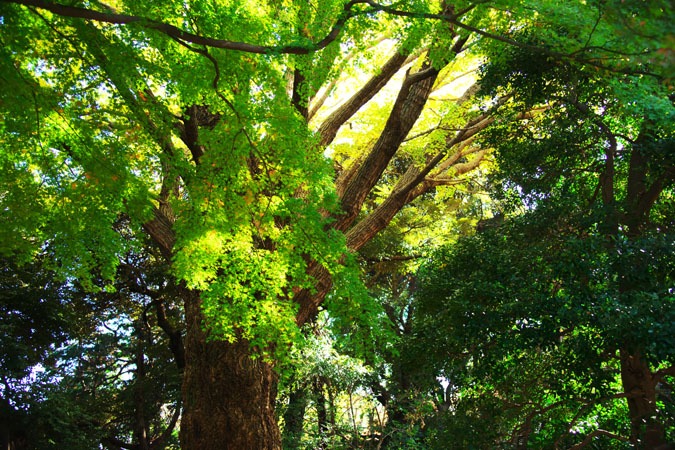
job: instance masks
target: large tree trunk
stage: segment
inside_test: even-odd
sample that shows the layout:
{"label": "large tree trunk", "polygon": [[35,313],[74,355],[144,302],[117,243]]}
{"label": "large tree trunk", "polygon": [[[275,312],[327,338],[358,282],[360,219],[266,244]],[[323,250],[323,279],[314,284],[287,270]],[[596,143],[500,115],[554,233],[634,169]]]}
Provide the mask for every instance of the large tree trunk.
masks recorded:
{"label": "large tree trunk", "polygon": [[185,296],[186,329],[185,350],[186,362],[183,385],[183,401],[184,409],[181,421],[180,439],[182,450],[281,450],[281,440],[274,411],[278,377],[271,366],[260,359],[252,359],[248,342],[242,339],[234,343],[218,340],[207,340],[208,333],[203,330],[203,315],[201,311],[201,301],[198,292],[186,291]]}
{"label": "large tree trunk", "polygon": [[[186,291],[185,306],[187,328],[185,344],[185,369],[183,385],[183,400],[184,410],[181,422],[181,443],[183,450],[238,449],[247,450],[281,449],[281,441],[274,410],[278,378],[271,366],[259,360],[253,360],[246,341],[240,339],[235,343],[210,340],[204,329],[199,293]],[[342,211],[335,216],[336,221],[331,227],[344,233],[356,219],[368,194],[375,185],[422,112],[440,69],[426,59],[420,71],[411,74],[407,72],[384,129],[374,146],[344,188],[339,187]],[[369,84],[334,114],[320,130],[321,142],[325,145],[333,139],[341,124],[353,114],[393,76],[407,58],[397,52],[385,66],[382,74],[374,77]],[[318,306],[332,285],[330,275],[324,267],[317,264],[311,272],[315,281],[313,289],[304,289],[295,294],[294,301],[300,306],[295,321],[301,326],[316,314]],[[156,217],[145,225],[146,231],[165,249],[164,254],[169,260],[174,240],[169,221],[156,212]],[[322,393],[317,402],[319,427],[322,431],[327,428],[325,400]],[[361,245],[374,236],[391,218],[402,205],[398,205],[398,209],[389,212],[378,228],[371,228],[370,233],[359,238]],[[468,37],[457,39],[451,50],[456,54],[461,50]],[[300,99],[294,98],[294,103],[303,116],[307,118],[307,108]]]}

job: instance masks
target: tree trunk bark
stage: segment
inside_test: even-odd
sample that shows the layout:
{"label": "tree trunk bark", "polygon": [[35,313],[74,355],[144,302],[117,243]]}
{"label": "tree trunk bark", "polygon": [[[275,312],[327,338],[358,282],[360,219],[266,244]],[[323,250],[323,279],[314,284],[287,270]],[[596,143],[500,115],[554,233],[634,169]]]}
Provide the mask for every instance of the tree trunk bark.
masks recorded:
{"label": "tree trunk bark", "polygon": [[656,406],[656,387],[651,370],[645,361],[643,361],[639,352],[632,353],[622,348],[620,352],[621,376],[624,392],[631,394],[627,399],[631,424],[631,441],[641,449],[650,450],[665,450],[674,448],[664,440],[664,429],[660,422],[654,417],[657,413]]}
{"label": "tree trunk bark", "polygon": [[186,321],[185,357],[186,361],[183,385],[183,411],[180,434],[182,450],[281,450],[281,440],[274,409],[278,380],[278,376],[271,365],[259,359],[252,359],[248,342],[242,339],[234,343],[218,340],[208,340],[208,334],[203,328],[203,317],[199,292],[185,290],[184,294]]}
{"label": "tree trunk bark", "polygon": [[317,413],[317,426],[320,438],[319,441],[319,449],[322,450],[327,448],[327,439],[329,431],[328,422],[328,416],[326,406],[326,401],[323,388],[324,384],[322,380],[316,380],[313,384],[313,392],[315,396],[315,401]]}
{"label": "tree trunk bark", "polygon": [[309,393],[306,387],[302,386],[290,394],[289,404],[284,416],[283,449],[290,450],[300,448],[300,445],[303,432],[304,417],[309,400]]}

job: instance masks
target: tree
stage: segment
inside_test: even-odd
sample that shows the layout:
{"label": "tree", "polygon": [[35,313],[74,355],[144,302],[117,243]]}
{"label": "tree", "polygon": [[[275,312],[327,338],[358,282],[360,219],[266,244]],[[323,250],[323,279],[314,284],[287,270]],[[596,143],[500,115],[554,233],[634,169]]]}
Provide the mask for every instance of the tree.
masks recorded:
{"label": "tree", "polygon": [[45,364],[49,357],[49,347],[51,343],[61,344],[65,342],[72,331],[69,320],[75,311],[74,302],[65,303],[64,299],[69,299],[71,291],[66,287],[55,282],[53,274],[46,270],[38,260],[18,268],[14,261],[3,259],[0,266],[1,285],[0,294],[0,312],[4,318],[0,336],[2,351],[0,355],[0,367],[2,371],[2,385],[0,418],[2,425],[2,445],[8,448],[24,448],[36,419],[35,406],[28,408],[32,401],[26,381],[31,379],[31,368],[37,364]]}
{"label": "tree", "polygon": [[[498,190],[520,200],[524,208],[506,223],[494,225],[453,247],[438,253],[426,272],[424,287],[418,298],[425,317],[418,331],[422,342],[439,342],[445,356],[433,364],[460,394],[452,400],[456,407],[439,438],[440,447],[467,445],[457,440],[457,429],[472,430],[469,438],[491,448],[495,446],[581,448],[597,439],[603,448],[625,448],[626,441],[638,448],[668,448],[674,437],[672,390],[673,362],[673,247],[674,243],[672,215],[675,173],[672,89],[644,79],[607,77],[560,64],[520,49],[504,49],[483,71],[482,86],[488,96],[505,87],[514,93],[514,101],[532,105],[548,102],[554,106],[529,122],[493,127],[486,137],[496,148]],[[622,88],[628,84],[637,88],[629,93]]]}
{"label": "tree", "polygon": [[[569,448],[598,439],[602,448],[622,448],[632,439],[646,448],[657,448],[672,439],[673,422],[672,385],[667,374],[672,364],[670,333],[673,309],[668,287],[672,282],[672,236],[640,242],[646,258],[639,275],[652,281],[632,298],[618,295],[618,286],[610,282],[615,277],[617,260],[606,256],[603,239],[593,235],[582,239],[559,214],[549,211],[540,211],[462,241],[455,247],[436,254],[434,266],[425,272],[417,306],[419,313],[415,349],[435,345],[434,356],[420,362],[449,382],[446,398],[450,408],[439,420],[435,448],[460,448],[474,444],[478,448]],[[621,383],[620,347],[629,338],[644,348],[652,376],[644,379],[644,389],[655,389],[652,414],[637,419],[639,431],[631,438],[632,413],[627,400],[640,391]],[[645,433],[647,423],[660,424],[660,444],[648,443]],[[620,250],[629,251],[635,247],[627,245]]]}
{"label": "tree", "polygon": [[[513,39],[519,24],[535,21],[537,7],[552,9],[548,2],[488,4],[483,2],[380,4],[371,0],[260,3],[248,6],[233,2],[154,3],[134,2],[57,4],[33,0],[15,0],[2,2],[0,73],[6,88],[2,93],[2,203],[4,252],[27,259],[49,245],[53,265],[64,279],[77,279],[86,289],[110,293],[123,256],[141,248],[149,237],[183,301],[185,321],[185,364],[182,391],[181,442],[182,448],[280,448],[280,438],[274,413],[279,367],[302,326],[313,318],[333,284],[354,285],[348,269],[351,253],[365,245],[408,204],[476,168],[489,152],[473,139],[495,121],[494,112],[510,100],[507,92],[478,109],[471,104],[475,88],[442,107],[443,117],[436,130],[415,130],[434,87],[466,71],[457,56],[471,53],[483,39],[537,51],[564,64],[585,65],[605,71],[651,74],[644,63],[655,65],[657,76],[668,56],[649,46],[646,54],[631,52],[649,39],[636,34],[626,44],[596,45],[595,29],[614,31],[614,17],[603,15],[605,6],[573,2],[574,24],[558,13],[551,16],[555,26],[579,32],[548,47]],[[341,127],[414,60],[396,86],[397,93],[369,144],[327,157],[324,150],[334,142]],[[369,64],[368,47],[388,32],[394,45],[391,56],[357,90],[329,114],[317,112],[334,83],[350,63]],[[358,215],[381,181],[390,176],[388,193],[367,216]],[[513,119],[531,118],[531,111],[519,111]],[[122,219],[130,223],[121,230],[113,225]],[[308,124],[310,118],[324,118],[314,127]],[[588,36],[585,47],[576,45]]]}
{"label": "tree", "polygon": [[[164,286],[157,295],[139,297],[133,273],[121,274],[115,285],[116,293],[87,293],[75,280],[59,281],[56,273],[45,267],[46,257],[19,266],[15,261],[3,260],[0,296],[0,306],[3,316],[1,339],[3,351],[0,357],[2,372],[2,440],[9,449],[49,449],[57,445],[77,449],[89,449],[103,445],[110,448],[137,449],[177,448],[177,440],[173,435],[180,411],[181,354],[171,354],[176,345],[172,340],[181,335],[173,328],[175,295],[171,286]],[[142,268],[149,282],[155,281],[162,267],[151,267],[148,256],[139,259],[126,258],[123,272]]]}

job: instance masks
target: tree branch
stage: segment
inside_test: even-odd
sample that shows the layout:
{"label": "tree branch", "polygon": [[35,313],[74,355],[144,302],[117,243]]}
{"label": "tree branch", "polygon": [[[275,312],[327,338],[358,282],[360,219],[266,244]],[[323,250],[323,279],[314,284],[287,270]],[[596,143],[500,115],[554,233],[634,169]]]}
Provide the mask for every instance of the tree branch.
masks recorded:
{"label": "tree branch", "polygon": [[[387,14],[415,19],[432,19],[445,21],[463,29],[487,38],[556,58],[570,60],[616,73],[648,75],[660,79],[661,75],[650,72],[609,67],[594,60],[581,58],[576,55],[585,48],[568,54],[529,44],[523,43],[507,37],[487,32],[457,20],[466,10],[458,14],[438,14],[404,11],[398,10],[389,6],[379,4],[372,0],[352,0],[344,6],[342,16],[337,20],[328,34],[318,42],[305,45],[265,46],[205,37],[182,30],[172,25],[143,17],[101,12],[88,9],[44,2],[37,0],[0,0],[4,2],[32,6],[50,11],[60,16],[78,18],[114,24],[136,24],[159,31],[169,36],[199,45],[258,54],[308,54],[324,48],[336,39],[349,19],[357,15],[381,11]],[[357,4],[367,4],[374,9],[354,12],[350,9]]]}
{"label": "tree branch", "polygon": [[[420,71],[411,75],[407,73],[384,128],[373,148],[343,191],[340,201],[342,212],[337,218],[335,229],[344,231],[354,222],[367,196],[379,179],[382,174],[419,117],[425,105],[436,78],[441,68],[435,67],[428,59],[423,65]],[[468,36],[457,39],[450,50],[451,54],[456,55],[461,51],[468,38]],[[444,60],[442,64],[447,65],[448,60]]]}
{"label": "tree branch", "polygon": [[[337,84],[340,77],[335,77],[323,91],[321,97],[320,97],[312,103],[309,111],[307,119],[309,123],[321,107],[322,107]],[[338,68],[338,72],[342,72],[342,70],[348,62],[352,60],[357,54],[356,50],[353,50],[344,57],[339,63]],[[368,50],[375,47],[383,41],[389,38],[389,33],[381,36],[364,50]]]}
{"label": "tree branch", "polygon": [[[510,38],[484,31],[480,29],[459,21],[458,18],[466,12],[463,11],[457,14],[438,14],[404,11],[398,10],[389,6],[379,4],[373,0],[365,0],[362,2],[367,4],[377,11],[381,11],[392,15],[417,19],[432,19],[445,21],[453,24],[460,28],[490,39],[505,43],[511,46],[518,47],[555,58],[571,60],[582,64],[596,67],[605,70],[617,73],[622,73],[632,75],[639,74],[646,75],[661,79],[661,75],[650,72],[638,70],[632,70],[609,67],[594,60],[581,58],[576,54],[587,49],[578,50],[570,54],[563,53],[551,50],[546,48],[520,42]],[[615,52],[623,55],[627,55],[623,53]]]}
{"label": "tree branch", "polygon": [[143,27],[158,31],[168,36],[198,45],[257,54],[308,54],[326,47],[337,38],[347,21],[351,18],[364,13],[364,11],[355,12],[351,10],[354,5],[367,2],[364,0],[352,0],[345,5],[341,16],[335,23],[330,31],[324,38],[317,42],[303,45],[266,46],[244,43],[212,38],[194,34],[180,29],[172,25],[144,17],[112,13],[106,13],[84,8],[70,6],[36,0],[0,0],[1,2],[32,6],[49,11],[59,16],[77,18],[119,25],[137,24]]}
{"label": "tree branch", "polygon": [[671,366],[669,367],[660,369],[655,372],[653,377],[653,381],[654,383],[658,383],[662,378],[666,376],[675,377],[675,366]]}
{"label": "tree branch", "polygon": [[320,145],[324,147],[330,144],[336,136],[339,129],[344,123],[384,87],[387,83],[403,65],[406,60],[406,56],[398,49],[382,67],[378,74],[374,75],[367,83],[346,101],[335,111],[328,116],[320,126],[317,133],[319,135]]}
{"label": "tree branch", "polygon": [[609,396],[591,400],[587,399],[579,399],[583,404],[573,418],[568,424],[566,428],[566,432],[557,438],[554,444],[554,449],[558,450],[560,445],[565,437],[569,434],[575,424],[586,410],[592,406],[598,403],[603,402],[610,400],[614,400],[622,398],[630,397],[637,394],[631,394],[621,393]]}
{"label": "tree branch", "polygon": [[[414,84],[409,81],[411,77],[406,77],[399,92],[384,129],[373,148],[346,187],[341,198],[342,213],[335,224],[336,229],[344,231],[351,225],[358,214],[367,195],[377,182],[419,116],[426,102],[435,78],[435,73],[430,76],[416,78],[420,81]],[[437,72],[435,68],[431,67],[423,69],[424,73],[428,70]]]}
{"label": "tree branch", "polygon": [[179,399],[177,403],[173,414],[170,422],[167,427],[162,434],[155,439],[151,441],[149,446],[150,450],[154,450],[162,448],[167,439],[172,435],[173,431],[176,426],[181,413],[182,405],[182,401]]}
{"label": "tree branch", "polygon": [[570,448],[570,450],[578,450],[583,448],[590,444],[595,437],[603,435],[612,438],[610,439],[618,440],[622,442],[627,442],[630,440],[623,436],[601,429],[597,429],[586,436],[582,442],[577,444]]}

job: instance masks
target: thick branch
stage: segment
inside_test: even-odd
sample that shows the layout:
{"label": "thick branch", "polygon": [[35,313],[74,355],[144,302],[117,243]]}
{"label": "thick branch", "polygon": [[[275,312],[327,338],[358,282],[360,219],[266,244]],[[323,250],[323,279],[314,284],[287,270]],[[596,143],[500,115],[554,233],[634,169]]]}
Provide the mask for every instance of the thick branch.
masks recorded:
{"label": "thick branch", "polygon": [[[415,177],[409,180],[407,183],[403,184],[399,181],[400,186],[398,190],[406,194],[413,190],[416,186],[420,185],[430,173],[440,162],[447,155],[447,151],[456,145],[472,137],[496,120],[491,115],[490,111],[470,121],[464,128],[457,132],[455,136],[446,140],[446,149],[440,152],[428,161],[424,168],[418,171]],[[453,162],[457,161],[461,156],[461,152]],[[497,105],[502,105],[499,101]]]}
{"label": "thick branch", "polygon": [[[451,157],[442,164],[440,164],[438,172],[431,177],[438,177],[441,173],[454,165],[459,158],[475,152],[483,152],[479,158],[473,160],[465,166],[461,165],[456,167],[455,176],[461,175],[477,167],[473,162],[479,163],[484,155],[484,150],[477,148],[466,151],[462,151],[466,146],[473,142],[475,135],[486,128],[496,120],[491,111],[486,113],[468,122],[466,126],[457,132],[453,138],[449,136],[446,140],[446,149],[440,152],[428,161],[426,166],[421,170],[417,176],[401,189],[405,191],[410,191],[420,184],[429,176],[431,172],[447,154],[448,150],[456,145],[461,143],[462,145]],[[518,114],[515,119],[518,120],[529,119],[547,109],[549,107],[542,107]],[[446,183],[427,183],[417,189],[411,200],[422,194],[432,186]],[[499,107],[509,99],[511,95],[507,95],[499,100],[495,106],[495,109]]]}
{"label": "thick branch", "polygon": [[463,150],[474,142],[476,137],[474,136],[461,143],[457,150],[453,154],[438,165],[435,173],[430,176],[437,177],[444,173],[448,168],[452,166],[462,157],[466,155],[474,152],[475,148],[465,151]]}
{"label": "thick branch", "polygon": [[675,177],[675,167],[671,166],[664,171],[652,184],[640,199],[637,206],[637,215],[641,218],[646,217],[661,193],[666,187]]}
{"label": "thick branch", "polygon": [[406,77],[400,90],[384,129],[375,145],[345,189],[341,199],[341,205],[344,213],[338,218],[334,228],[342,231],[346,230],[353,222],[361,208],[366,197],[375,185],[421,113],[425,104],[438,71],[432,67],[419,72],[429,76],[413,84],[410,75]]}
{"label": "thick branch", "polygon": [[397,50],[391,58],[384,64],[379,73],[374,76],[360,89],[349,99],[345,102],[335,111],[326,118],[319,128],[317,132],[319,136],[321,146],[327,146],[332,142],[341,126],[376,94],[381,90],[403,65],[406,60],[406,56]]}
{"label": "thick branch", "polygon": [[654,375],[654,382],[656,383],[660,381],[663,377],[667,376],[671,377],[675,377],[675,366],[669,366],[671,367],[664,368],[657,370],[655,374]]}
{"label": "thick branch", "polygon": [[181,400],[179,400],[176,406],[170,422],[167,427],[162,434],[155,439],[151,441],[150,446],[150,450],[154,450],[163,448],[163,445],[172,434],[175,427],[176,427],[181,411]]}
{"label": "thick branch", "polygon": [[[457,164],[452,167],[454,169],[452,175],[454,177],[458,176],[463,175],[473,170],[478,167],[481,162],[489,149],[481,149],[476,152],[475,157],[471,160],[465,163]],[[467,154],[473,153],[473,151],[465,153]]]}
{"label": "thick branch", "polygon": [[210,113],[207,106],[201,105],[192,105],[185,109],[186,115],[181,119],[182,123],[179,126],[180,136],[190,151],[194,162],[198,164],[205,151],[204,146],[199,143],[199,127],[204,126],[212,128],[217,124],[221,117],[220,115]]}
{"label": "thick branch", "polygon": [[[419,177],[420,167],[411,166],[401,178],[388,198],[371,213],[346,232],[347,245],[350,249],[357,250],[361,247],[387,226],[396,214],[406,205],[434,185],[444,184],[449,180],[427,182],[423,177]],[[457,176],[468,172],[478,167],[487,150],[481,150],[474,159],[466,163],[457,165]],[[421,186],[423,180],[425,184]]]}
{"label": "thick branch", "polygon": [[[429,159],[428,163],[423,167],[411,165],[394,187],[390,195],[371,213],[346,232],[347,245],[350,249],[357,250],[371,239],[375,234],[384,229],[401,208],[436,185],[453,183],[454,178],[467,173],[475,169],[479,166],[489,149],[473,148],[463,152],[464,145],[450,157],[448,164],[444,164],[444,171],[454,167],[452,176],[446,176],[441,179],[427,179],[428,174],[436,167],[446,154],[446,150]],[[472,120],[453,137],[448,139],[448,149],[462,142],[471,141],[473,136],[494,121],[492,112],[487,112]],[[476,152],[475,158],[462,164],[456,164],[461,157]],[[521,119],[530,113],[521,113],[516,119]],[[507,100],[508,96],[498,102],[498,106]]]}
{"label": "thick branch", "polygon": [[166,316],[165,306],[163,301],[160,300],[155,302],[157,322],[160,328],[165,332],[169,339],[169,347],[175,359],[176,364],[180,370],[185,369],[185,351],[182,336],[180,331],[175,329],[173,325],[169,321]]}
{"label": "thick branch", "polygon": [[306,79],[301,70],[296,67],[294,71],[292,93],[291,99],[293,107],[298,111],[303,118],[307,121],[309,121],[308,98],[302,94],[303,89],[305,89],[305,83]]}
{"label": "thick branch", "polygon": [[170,220],[155,207],[153,210],[153,219],[143,224],[143,227],[157,245],[159,246],[160,250],[167,261],[170,261],[175,241],[175,234]]}
{"label": "thick branch", "polygon": [[[308,122],[311,121],[318,111],[325,103],[331,93],[337,84],[339,79],[338,77],[335,77],[323,91],[322,95],[315,101],[312,104],[307,117]],[[355,49],[345,56],[339,63],[339,73],[345,67],[347,63],[353,59],[357,55],[357,51]],[[366,50],[373,48],[383,41],[389,38],[389,34],[385,34],[377,39],[377,40],[367,47]]]}
{"label": "thick branch", "polygon": [[[345,188],[338,186],[338,190],[342,191],[341,199],[342,215],[338,217],[335,228],[342,231],[346,230],[353,222],[358,214],[368,194],[375,185],[422,112],[440,69],[435,67],[427,60],[420,71],[411,75],[407,73],[384,128],[373,148]],[[457,39],[451,49],[451,54],[455,55],[461,51],[468,37]],[[444,61],[445,65],[450,61]]]}

